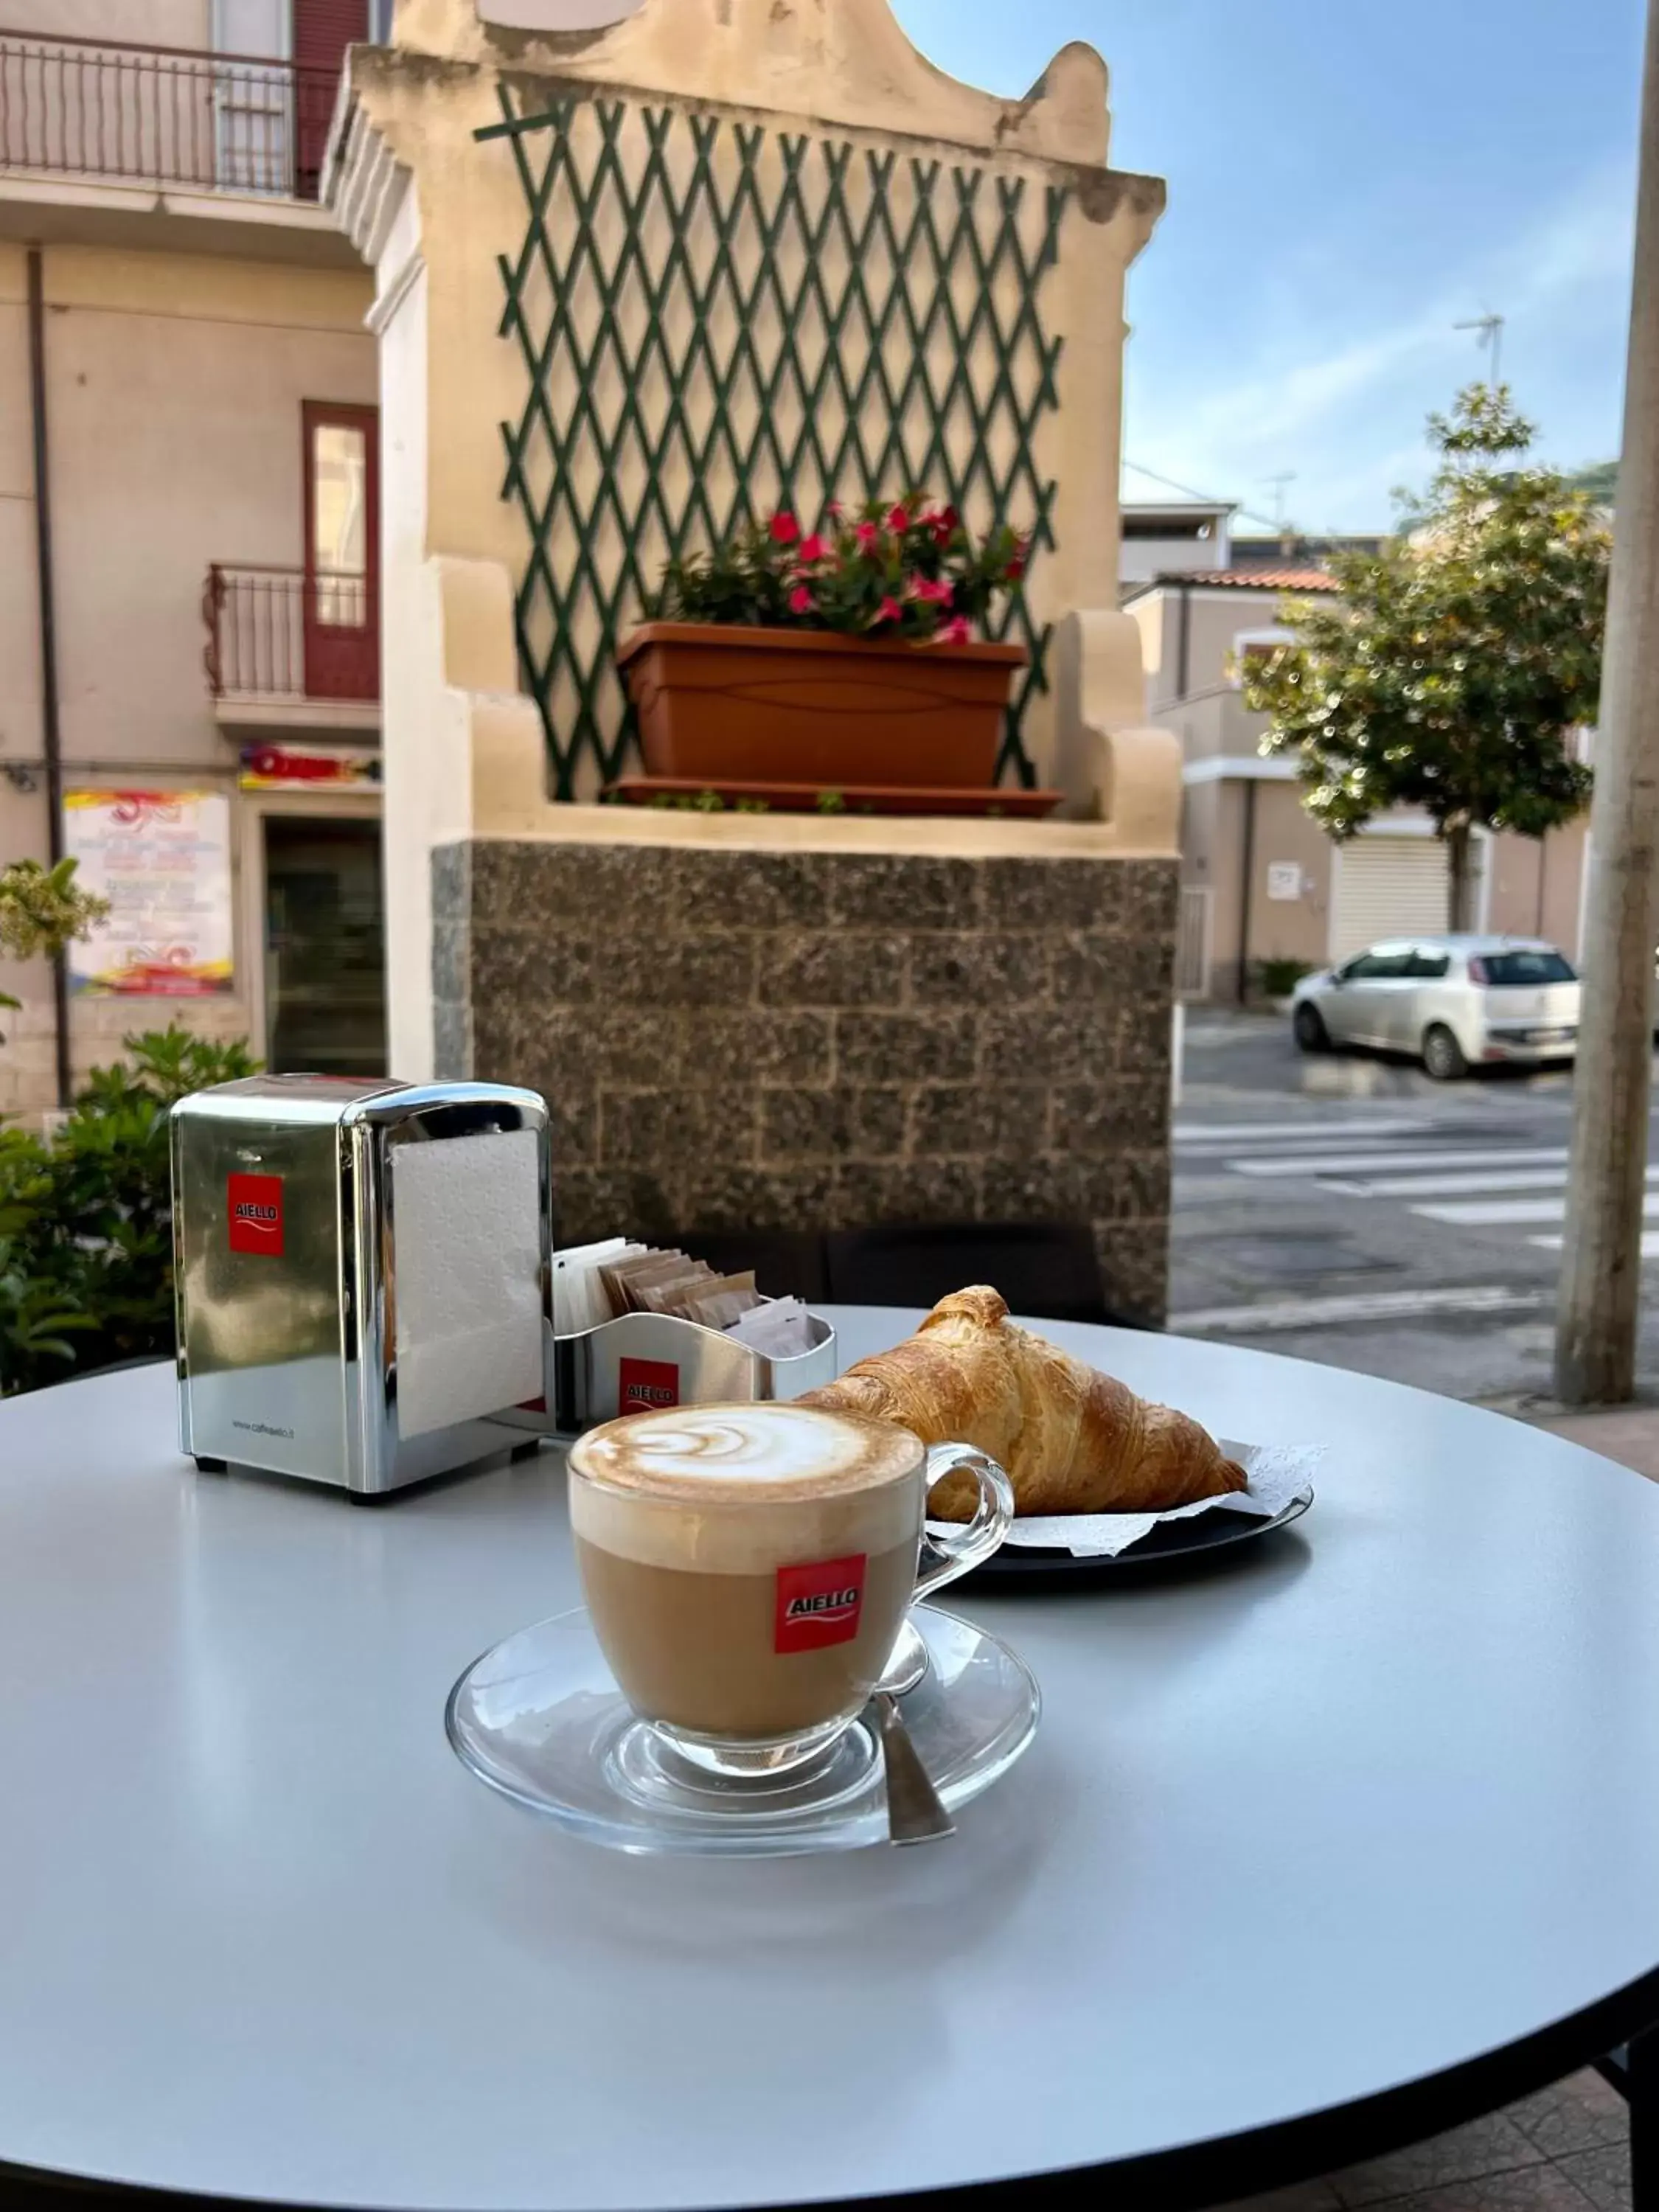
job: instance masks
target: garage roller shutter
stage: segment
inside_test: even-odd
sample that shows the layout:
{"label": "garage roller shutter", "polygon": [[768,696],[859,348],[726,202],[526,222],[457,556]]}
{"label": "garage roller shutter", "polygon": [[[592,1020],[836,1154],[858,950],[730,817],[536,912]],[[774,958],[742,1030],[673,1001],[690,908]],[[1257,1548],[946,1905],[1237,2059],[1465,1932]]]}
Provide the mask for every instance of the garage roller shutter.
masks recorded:
{"label": "garage roller shutter", "polygon": [[1448,928],[1449,896],[1446,849],[1439,838],[1382,835],[1357,836],[1341,848],[1338,859],[1333,898],[1330,951],[1333,962],[1345,959],[1379,939],[1417,933],[1442,933]]}

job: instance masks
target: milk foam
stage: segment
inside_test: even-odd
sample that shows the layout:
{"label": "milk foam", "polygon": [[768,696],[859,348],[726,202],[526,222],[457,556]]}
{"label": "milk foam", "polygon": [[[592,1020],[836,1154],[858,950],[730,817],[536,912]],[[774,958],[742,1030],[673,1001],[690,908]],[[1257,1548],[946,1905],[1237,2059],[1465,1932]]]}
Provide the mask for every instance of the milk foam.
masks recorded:
{"label": "milk foam", "polygon": [[613,1553],[644,1563],[718,1572],[766,1572],[777,1565],[877,1551],[919,1540],[922,1511],[921,1449],[908,1433],[887,1424],[791,1404],[674,1407],[608,1424],[580,1440],[571,1449],[570,1511],[575,1534]]}
{"label": "milk foam", "polygon": [[759,1498],[763,1494],[833,1496],[879,1484],[913,1470],[921,1455],[915,1439],[896,1426],[787,1403],[678,1407],[608,1424],[575,1445],[572,1462],[591,1480],[657,1497],[693,1498],[730,1486]]}

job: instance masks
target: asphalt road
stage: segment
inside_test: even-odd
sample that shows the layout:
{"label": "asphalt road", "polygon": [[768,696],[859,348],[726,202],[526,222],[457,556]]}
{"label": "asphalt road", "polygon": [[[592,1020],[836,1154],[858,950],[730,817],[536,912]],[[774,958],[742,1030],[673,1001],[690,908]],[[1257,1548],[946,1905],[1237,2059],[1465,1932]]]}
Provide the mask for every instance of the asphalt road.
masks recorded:
{"label": "asphalt road", "polygon": [[[1571,1072],[1483,1073],[1460,1084],[1435,1085],[1415,1066],[1372,1054],[1301,1055],[1279,1018],[1214,1015],[1194,1009],[1188,1018],[1176,1132],[1170,1327],[1391,1377],[1469,1400],[1522,1400],[1548,1397],[1571,1107]],[[1644,1296],[1641,1376],[1659,1389],[1659,1165],[1649,1169],[1650,1279]]]}

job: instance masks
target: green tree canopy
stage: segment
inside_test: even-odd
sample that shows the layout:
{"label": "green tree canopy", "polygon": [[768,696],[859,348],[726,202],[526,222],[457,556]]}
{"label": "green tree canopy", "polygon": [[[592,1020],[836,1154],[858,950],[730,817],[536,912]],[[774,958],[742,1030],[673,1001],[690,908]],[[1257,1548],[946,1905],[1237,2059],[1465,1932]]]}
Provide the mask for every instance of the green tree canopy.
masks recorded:
{"label": "green tree canopy", "polygon": [[1574,732],[1595,720],[1611,540],[1590,500],[1553,470],[1525,465],[1535,430],[1513,407],[1507,386],[1474,386],[1461,392],[1450,417],[1431,416],[1428,428],[1441,460],[1421,500],[1403,499],[1400,531],[1376,554],[1336,554],[1328,562],[1340,596],[1288,600],[1283,617],[1295,640],[1247,666],[1245,702],[1271,718],[1261,750],[1295,756],[1309,814],[1340,841],[1393,807],[1425,811],[1449,847],[1451,927],[1472,926],[1470,840],[1475,828],[1537,836],[1571,818],[1588,801],[1591,773],[1575,756]]}
{"label": "green tree canopy", "polygon": [[[34,860],[21,860],[0,866],[0,952],[19,959],[60,953],[75,938],[85,936],[94,923],[108,915],[108,901],[78,889],[74,882],[77,862],[67,857],[49,870]],[[19,1002],[11,995],[0,992],[0,1007],[15,1009]]]}

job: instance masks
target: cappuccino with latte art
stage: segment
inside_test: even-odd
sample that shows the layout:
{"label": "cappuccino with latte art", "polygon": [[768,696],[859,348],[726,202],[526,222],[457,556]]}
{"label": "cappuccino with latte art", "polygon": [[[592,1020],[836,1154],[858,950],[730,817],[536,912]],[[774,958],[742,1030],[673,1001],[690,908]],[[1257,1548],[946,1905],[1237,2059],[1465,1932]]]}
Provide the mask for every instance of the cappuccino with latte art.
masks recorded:
{"label": "cappuccino with latte art", "polygon": [[975,1565],[1000,1542],[1012,1510],[1005,1477],[964,1447],[925,1447],[898,1425],[783,1402],[667,1408],[606,1424],[570,1450],[570,1510],[577,1558],[594,1632],[623,1694],[672,1749],[705,1770],[735,1778],[788,1771],[831,1746],[861,1710],[885,1665],[917,1587],[927,1486],[948,1471],[990,1468],[981,1485],[991,1502],[963,1543],[939,1552],[922,1583],[930,1589]]}

